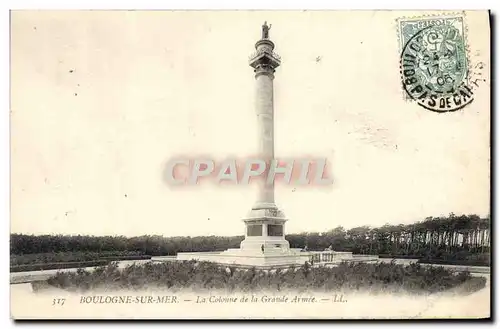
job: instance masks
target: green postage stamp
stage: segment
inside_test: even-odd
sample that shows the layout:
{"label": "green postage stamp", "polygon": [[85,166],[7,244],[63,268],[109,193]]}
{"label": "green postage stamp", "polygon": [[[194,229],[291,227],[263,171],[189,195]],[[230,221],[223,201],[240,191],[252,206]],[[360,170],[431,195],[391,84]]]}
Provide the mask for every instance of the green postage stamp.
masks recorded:
{"label": "green postage stamp", "polygon": [[398,20],[398,27],[401,53],[400,64],[401,77],[406,99],[415,101],[421,106],[429,110],[437,112],[446,112],[455,111],[463,108],[474,100],[472,89],[467,83],[468,64],[464,17],[459,15],[452,16],[433,16],[421,18],[403,18]]}

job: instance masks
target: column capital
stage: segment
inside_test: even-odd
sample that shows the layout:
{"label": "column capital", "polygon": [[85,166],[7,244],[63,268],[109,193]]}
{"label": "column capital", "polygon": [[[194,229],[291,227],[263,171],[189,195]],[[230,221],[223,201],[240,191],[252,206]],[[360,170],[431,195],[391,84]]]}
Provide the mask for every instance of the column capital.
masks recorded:
{"label": "column capital", "polygon": [[256,45],[256,51],[250,55],[249,60],[249,65],[254,68],[254,72],[256,73],[256,76],[263,74],[272,75],[275,71],[275,69],[281,65],[281,58],[278,54],[273,51],[274,45],[271,41],[267,40],[260,40]]}

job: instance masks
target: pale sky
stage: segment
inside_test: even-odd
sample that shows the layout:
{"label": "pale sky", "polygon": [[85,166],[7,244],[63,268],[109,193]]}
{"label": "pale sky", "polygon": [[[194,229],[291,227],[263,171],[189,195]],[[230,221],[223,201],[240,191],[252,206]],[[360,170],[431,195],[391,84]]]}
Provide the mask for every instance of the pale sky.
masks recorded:
{"label": "pale sky", "polygon": [[407,223],[452,212],[485,215],[489,213],[489,137],[490,133],[489,46],[488,13],[468,11],[466,18],[470,63],[483,62],[486,81],[475,90],[475,101],[458,113],[436,114],[404,99],[399,76],[399,48],[396,18],[413,15],[408,12],[244,12],[169,12],[165,11],[39,12],[12,12],[11,53],[11,232],[34,233],[114,235],[243,235],[243,219],[256,199],[256,187],[218,187],[207,185],[172,190],[162,179],[162,168],[171,157],[182,154],[192,157],[202,154],[216,159],[230,156],[247,157],[256,151],[257,130],[254,103],[255,79],[247,60],[266,20],[272,24],[270,35],[283,59],[275,77],[275,157],[303,157],[309,155],[329,159],[335,184],[330,188],[277,186],[276,202],[289,218],[285,232],[324,231],[340,225],[347,227]]}

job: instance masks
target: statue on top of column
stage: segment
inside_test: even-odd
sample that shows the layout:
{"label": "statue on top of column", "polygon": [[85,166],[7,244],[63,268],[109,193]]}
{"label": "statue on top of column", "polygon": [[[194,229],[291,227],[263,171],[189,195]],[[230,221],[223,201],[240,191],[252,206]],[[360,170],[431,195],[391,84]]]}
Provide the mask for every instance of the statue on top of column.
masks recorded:
{"label": "statue on top of column", "polygon": [[269,39],[269,30],[270,30],[272,25],[267,26],[267,22],[266,20],[263,26],[262,24],[262,39]]}

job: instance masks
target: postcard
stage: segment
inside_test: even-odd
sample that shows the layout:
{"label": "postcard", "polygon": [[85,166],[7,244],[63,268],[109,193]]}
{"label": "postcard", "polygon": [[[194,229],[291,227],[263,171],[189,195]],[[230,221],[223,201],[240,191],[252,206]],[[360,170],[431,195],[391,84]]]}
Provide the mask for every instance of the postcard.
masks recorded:
{"label": "postcard", "polygon": [[11,317],[16,320],[43,319],[490,319],[491,267],[490,161],[491,103],[490,13],[486,11],[271,11],[19,10],[11,12],[11,198],[10,269]]}

